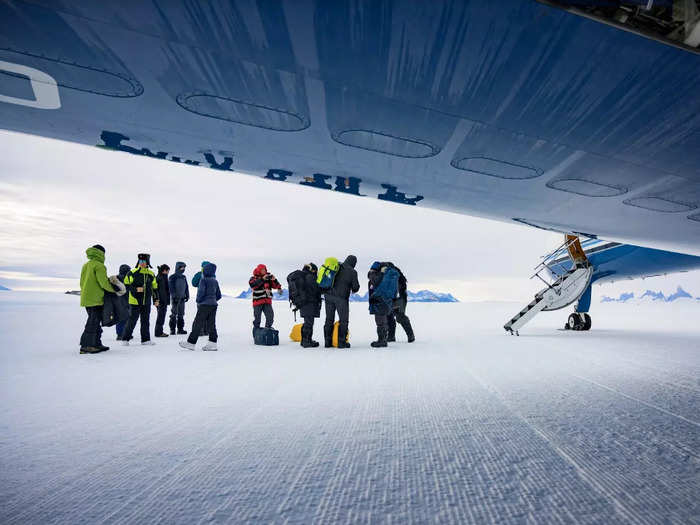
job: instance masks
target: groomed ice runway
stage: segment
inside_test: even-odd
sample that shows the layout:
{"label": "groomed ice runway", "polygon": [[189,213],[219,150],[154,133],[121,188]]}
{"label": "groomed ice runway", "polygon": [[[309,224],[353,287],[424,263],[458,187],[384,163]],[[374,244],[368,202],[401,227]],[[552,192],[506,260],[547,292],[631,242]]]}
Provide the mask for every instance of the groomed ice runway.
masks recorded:
{"label": "groomed ice runway", "polygon": [[[79,355],[77,343],[84,319],[77,297],[0,291],[0,523],[202,523],[700,523],[700,304],[648,305],[594,305],[592,333],[558,332],[566,313],[544,314],[518,338],[505,336],[500,326],[521,307],[517,304],[410,304],[409,309],[420,342],[394,344],[389,350],[369,351],[373,328],[364,304],[353,304],[351,330],[354,347],[351,351],[303,350],[289,342],[277,349],[256,349],[249,340],[250,304],[225,298],[219,309],[220,353],[178,351],[174,336],[153,347],[118,347],[97,356]],[[284,303],[276,303],[277,323],[286,337],[291,317]],[[107,329],[106,344],[114,345],[113,329]]]}

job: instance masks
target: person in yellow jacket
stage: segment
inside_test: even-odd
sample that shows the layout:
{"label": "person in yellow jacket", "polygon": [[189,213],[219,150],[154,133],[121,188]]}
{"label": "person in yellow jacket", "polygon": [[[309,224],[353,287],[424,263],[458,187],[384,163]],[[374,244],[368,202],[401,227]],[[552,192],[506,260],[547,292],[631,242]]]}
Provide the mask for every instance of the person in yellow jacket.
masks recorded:
{"label": "person in yellow jacket", "polygon": [[156,345],[150,338],[150,313],[152,302],[154,306],[159,307],[158,295],[154,293],[158,288],[156,276],[150,269],[150,254],[143,253],[138,255],[138,265],[128,273],[124,280],[128,293],[130,309],[130,316],[122,336],[122,345],[127,346],[132,338],[136,323],[140,321],[141,345]]}
{"label": "person in yellow jacket", "polygon": [[86,309],[88,317],[80,342],[80,354],[91,354],[109,350],[109,347],[103,345],[101,341],[104,298],[104,292],[115,292],[109,281],[104,263],[105,259],[105,250],[101,245],[97,244],[85,250],[88,260],[82,267],[80,281],[80,305]]}

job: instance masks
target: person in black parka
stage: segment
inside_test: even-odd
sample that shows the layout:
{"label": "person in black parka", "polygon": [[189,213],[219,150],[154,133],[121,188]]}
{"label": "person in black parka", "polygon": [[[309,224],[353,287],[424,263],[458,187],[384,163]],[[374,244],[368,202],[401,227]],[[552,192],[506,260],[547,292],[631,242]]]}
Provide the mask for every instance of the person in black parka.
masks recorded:
{"label": "person in black parka", "polygon": [[170,304],[169,279],[168,277],[170,268],[166,263],[158,267],[158,274],[156,279],[158,285],[157,289],[159,304],[157,308],[157,316],[154,334],[157,337],[168,337],[168,334],[164,333],[163,329],[167,312],[168,305]]}
{"label": "person in black parka", "polygon": [[185,262],[177,262],[174,273],[169,278],[169,288],[171,300],[171,313],[169,322],[170,334],[175,336],[177,328],[177,334],[187,334],[188,332],[184,329],[185,323],[184,319],[185,311],[185,304],[189,299],[189,288],[187,280],[184,274],[186,267]]}
{"label": "person in black parka", "polygon": [[315,319],[320,317],[322,298],[321,291],[317,282],[317,277],[318,267],[313,263],[309,263],[304,266],[302,272],[304,275],[303,287],[304,285],[303,295],[305,300],[304,304],[299,307],[300,314],[304,321],[302,326],[301,333],[302,337],[301,342],[301,346],[305,348],[314,348],[320,346],[318,342],[313,340],[313,328]]}
{"label": "person in black parka", "polygon": [[415,338],[411,322],[406,313],[408,299],[407,292],[407,281],[402,271],[391,262],[385,262],[381,264],[394,268],[399,272],[398,287],[398,297],[393,300],[393,308],[387,317],[388,323],[388,342],[395,342],[397,320],[406,333],[409,343],[415,342]]}
{"label": "person in black parka", "polygon": [[[131,267],[127,264],[122,264],[119,268],[118,280],[123,284],[125,278],[131,269]],[[127,322],[127,320],[123,320],[116,323],[115,328],[117,336],[116,340],[120,341],[122,339],[122,335]],[[126,312],[129,312],[128,294],[124,294],[118,298],[123,302],[123,305]]]}
{"label": "person in black parka", "polygon": [[360,288],[357,273],[355,269],[357,258],[353,255],[349,255],[341,265],[335,279],[332,287],[324,293],[326,307],[326,315],[324,327],[324,341],[326,349],[332,347],[332,341],[336,310],[339,318],[338,343],[338,349],[350,348],[351,344],[346,342],[349,322],[349,298],[352,293],[357,293]]}

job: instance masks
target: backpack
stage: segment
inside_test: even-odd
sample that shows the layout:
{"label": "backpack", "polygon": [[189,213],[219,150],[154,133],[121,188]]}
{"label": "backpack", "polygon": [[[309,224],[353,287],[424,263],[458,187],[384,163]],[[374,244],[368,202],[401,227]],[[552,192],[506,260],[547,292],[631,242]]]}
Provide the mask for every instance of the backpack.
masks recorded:
{"label": "backpack", "polygon": [[[336,348],[338,348],[338,337],[340,321],[336,321],[334,324],[332,335],[332,346]],[[350,338],[350,334],[349,329],[346,334],[346,341],[344,342],[348,343]]]}
{"label": "backpack", "polygon": [[299,270],[295,270],[287,276],[288,290],[290,305],[296,311],[302,306],[308,302],[305,293],[305,275],[303,271]]}
{"label": "backpack", "polygon": [[375,289],[373,293],[373,299],[381,301],[388,304],[392,304],[393,300],[396,296],[398,291],[398,287],[399,273],[394,267],[387,267],[381,282],[379,284]]}
{"label": "backpack", "polygon": [[301,331],[303,324],[299,323],[294,325],[290,334],[290,340],[294,342],[301,342],[302,338]]}
{"label": "backpack", "polygon": [[395,265],[391,262],[382,262],[381,265],[384,266],[395,269],[399,273],[398,280],[398,295],[401,296],[406,294],[407,290],[407,281],[404,275],[400,269]]}
{"label": "backpack", "polygon": [[317,283],[321,290],[326,291],[332,288],[334,283],[335,278],[340,268],[340,265],[337,259],[333,257],[329,257],[324,262],[318,272]]}

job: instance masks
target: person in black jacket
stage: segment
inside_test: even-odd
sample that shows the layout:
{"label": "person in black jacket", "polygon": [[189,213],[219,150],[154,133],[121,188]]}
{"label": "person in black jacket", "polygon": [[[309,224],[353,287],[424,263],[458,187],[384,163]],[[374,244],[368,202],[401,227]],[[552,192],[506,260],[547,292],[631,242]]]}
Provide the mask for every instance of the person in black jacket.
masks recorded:
{"label": "person in black jacket", "polygon": [[[122,264],[119,268],[118,280],[123,284],[126,277],[130,270],[130,266],[126,264]],[[117,336],[116,340],[122,340],[122,335],[127,322],[127,320],[117,322],[115,326]],[[128,294],[123,294],[119,299],[123,304],[124,308],[128,314],[129,310]]]}
{"label": "person in black jacket", "polygon": [[136,323],[140,321],[141,345],[155,345],[154,341],[150,340],[150,317],[151,301],[157,307],[159,306],[156,275],[151,270],[150,255],[142,252],[138,257],[137,266],[130,271],[125,278],[124,283],[127,287],[130,307],[130,316],[123,333],[121,344],[125,346],[129,346]]}
{"label": "person in black jacket", "polygon": [[353,255],[349,255],[341,265],[335,279],[332,287],[324,293],[326,313],[324,328],[325,347],[328,348],[332,347],[333,328],[335,320],[335,314],[337,310],[339,319],[338,340],[338,349],[350,348],[351,344],[346,342],[349,322],[349,298],[351,293],[357,293],[360,287],[357,274],[355,267],[358,259]]}
{"label": "person in black jacket", "polygon": [[170,318],[169,322],[170,334],[175,335],[177,327],[177,334],[185,334],[189,333],[184,329],[185,302],[189,301],[189,288],[187,280],[184,274],[186,267],[185,262],[177,262],[174,274],[169,277],[169,286],[170,296],[172,301]]}
{"label": "person in black jacket", "polygon": [[170,304],[170,298],[168,274],[169,274],[170,268],[166,263],[158,267],[157,284],[157,291],[159,304],[157,308],[157,316],[154,334],[155,337],[168,337],[168,334],[164,333],[163,329],[167,312],[168,305]]}
{"label": "person in black jacket", "polygon": [[313,328],[315,319],[320,317],[322,298],[321,291],[317,282],[317,277],[318,267],[313,263],[309,263],[304,266],[302,272],[304,275],[303,287],[304,285],[303,295],[305,300],[303,305],[299,307],[300,314],[304,321],[302,326],[301,333],[302,336],[301,343],[302,348],[314,348],[320,346],[318,342],[313,340]]}
{"label": "person in black jacket", "polygon": [[382,264],[396,269],[399,273],[398,288],[398,297],[394,299],[392,311],[388,314],[388,342],[396,342],[396,337],[395,339],[397,321],[403,328],[407,336],[409,343],[415,342],[415,338],[410,319],[405,314],[408,300],[407,293],[407,281],[402,271],[391,262],[386,262]]}

